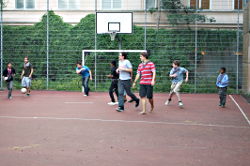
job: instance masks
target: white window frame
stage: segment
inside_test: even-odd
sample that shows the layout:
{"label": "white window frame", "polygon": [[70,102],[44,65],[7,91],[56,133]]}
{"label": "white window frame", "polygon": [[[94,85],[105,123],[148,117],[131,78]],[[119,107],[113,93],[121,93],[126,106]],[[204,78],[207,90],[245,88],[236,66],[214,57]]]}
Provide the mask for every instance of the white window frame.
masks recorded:
{"label": "white window frame", "polygon": [[203,10],[211,10],[212,8],[211,9],[212,5],[211,7],[212,2],[211,1],[213,0],[209,0],[209,9],[202,9],[202,0],[199,0],[199,8]]}
{"label": "white window frame", "polygon": [[[157,8],[158,7],[157,2],[158,4],[158,0],[153,0],[155,1],[154,8]],[[149,10],[151,8],[147,8],[146,4],[147,6],[147,0],[145,0],[145,6],[146,10]],[[160,3],[160,2],[159,1],[159,3]]]}
{"label": "white window frame", "polygon": [[123,0],[121,0],[121,7],[119,8],[114,8],[113,4],[115,4],[113,2],[115,1],[111,0],[111,8],[108,9],[108,8],[105,9],[103,6],[103,0],[100,1],[101,5],[100,5],[102,9],[102,10],[118,10],[122,9],[122,4]]}
{"label": "white window frame", "polygon": [[36,9],[36,0],[34,0],[34,8],[26,8],[26,0],[23,0],[24,4],[24,7],[22,8],[17,8],[17,0],[15,0],[15,9],[18,10],[32,10]]}
{"label": "white window frame", "polygon": [[[75,8],[69,8],[69,0],[65,0],[67,1],[67,8],[59,8],[59,0],[57,0],[57,9],[60,10],[76,10],[80,9],[80,6],[78,6]],[[76,0],[77,4],[81,5],[80,4],[80,0]]]}

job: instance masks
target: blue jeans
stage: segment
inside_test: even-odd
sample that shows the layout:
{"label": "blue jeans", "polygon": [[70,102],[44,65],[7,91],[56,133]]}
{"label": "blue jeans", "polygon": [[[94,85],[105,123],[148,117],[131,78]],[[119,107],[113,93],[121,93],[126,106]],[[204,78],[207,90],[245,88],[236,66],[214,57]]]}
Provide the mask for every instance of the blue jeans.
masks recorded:
{"label": "blue jeans", "polygon": [[82,85],[84,88],[84,93],[87,95],[89,95],[89,86],[88,88],[89,77],[83,77],[82,80]]}
{"label": "blue jeans", "polygon": [[119,100],[119,107],[123,109],[124,109],[124,90],[127,94],[127,95],[131,97],[134,101],[138,101],[139,100],[131,91],[131,80],[119,80],[118,84]]}

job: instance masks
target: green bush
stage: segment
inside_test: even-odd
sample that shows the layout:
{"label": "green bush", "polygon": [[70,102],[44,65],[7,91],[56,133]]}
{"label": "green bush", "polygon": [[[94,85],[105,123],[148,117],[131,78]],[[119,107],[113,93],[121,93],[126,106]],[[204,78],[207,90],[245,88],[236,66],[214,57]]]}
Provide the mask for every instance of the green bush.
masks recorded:
{"label": "green bush", "polygon": [[[49,89],[60,90],[81,90],[77,85],[78,76],[75,73],[75,62],[81,60],[83,49],[95,49],[95,15],[91,14],[82,19],[77,25],[73,26],[64,22],[61,17],[50,11],[49,16]],[[156,64],[157,70],[157,85],[154,91],[163,92],[169,91],[171,82],[168,78],[168,73],[171,68],[171,62],[176,59],[181,61],[183,66],[189,69],[190,73],[190,83],[183,85],[182,91],[190,93],[194,92],[194,63],[195,47],[194,43],[195,39],[195,31],[186,29],[161,29],[147,28],[147,49],[151,51],[152,55],[151,60]],[[22,69],[23,61],[23,56],[29,56],[30,60],[34,66],[35,71],[32,86],[33,89],[46,89],[47,59],[46,48],[46,27],[47,15],[44,15],[39,23],[32,26],[13,26],[5,25],[3,29],[3,44],[4,66],[8,61],[12,61],[18,73],[16,77],[19,77]],[[234,51],[234,44],[236,40],[236,31],[232,30],[198,30],[198,65],[202,63],[203,56],[200,51],[211,52],[215,52],[219,55]],[[86,62],[92,70],[93,74],[97,73],[98,83],[97,91],[107,91],[109,84],[109,80],[104,80],[105,76],[109,71],[108,62],[111,60],[103,56],[101,56],[106,54],[98,54],[98,65],[96,70],[94,64],[94,56],[90,56]],[[144,49],[144,28],[139,26],[134,26],[134,33],[127,35],[120,35],[119,38],[122,39],[122,49]],[[118,49],[118,41],[111,42],[109,35],[97,35],[96,42],[97,49]],[[215,92],[214,82],[209,84],[205,81],[199,80],[199,83],[197,92]],[[135,68],[140,62],[138,54],[130,54],[129,57]],[[95,89],[94,82],[90,82],[91,89]],[[16,84],[16,89],[21,87]],[[137,73],[134,69],[134,75]],[[214,80],[214,77],[209,78]]]}

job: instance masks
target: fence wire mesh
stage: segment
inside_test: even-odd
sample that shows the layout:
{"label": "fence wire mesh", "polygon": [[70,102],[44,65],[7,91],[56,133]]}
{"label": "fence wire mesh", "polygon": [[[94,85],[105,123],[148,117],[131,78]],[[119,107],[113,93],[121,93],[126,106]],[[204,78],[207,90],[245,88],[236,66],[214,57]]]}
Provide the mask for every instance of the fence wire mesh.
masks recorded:
{"label": "fence wire mesh", "polygon": [[[157,72],[157,83],[155,90],[161,92],[165,92],[169,90],[170,81],[168,75],[173,60],[180,60],[182,66],[190,70],[190,81],[183,86],[183,91],[193,93],[205,93],[216,92],[215,83],[219,68],[225,66],[230,77],[230,92],[237,93],[242,87],[246,83],[242,73],[242,63],[243,35],[242,31],[243,23],[243,10],[246,5],[247,1],[243,0],[141,0],[135,1],[129,0],[125,1],[119,0],[74,0],[70,1],[56,0],[25,1],[19,0],[1,1],[1,72],[8,62],[12,62],[17,72],[14,83],[16,88],[20,88],[20,76],[22,69],[24,56],[28,56],[35,69],[32,88],[37,89],[62,90],[80,90],[79,82],[80,78],[75,72],[75,63],[82,59],[82,49],[104,49],[151,50],[151,60],[156,64]],[[100,35],[95,34],[95,11],[128,12],[133,12],[134,24],[132,34],[118,34],[114,43],[108,34]],[[90,84],[92,90],[107,91],[110,81],[106,76],[110,71],[109,61],[118,60],[118,53],[91,53],[86,60],[86,64],[92,71],[96,78]],[[129,59],[133,65],[135,74],[139,62],[139,53],[129,53]],[[1,77],[1,88],[6,85]]]}

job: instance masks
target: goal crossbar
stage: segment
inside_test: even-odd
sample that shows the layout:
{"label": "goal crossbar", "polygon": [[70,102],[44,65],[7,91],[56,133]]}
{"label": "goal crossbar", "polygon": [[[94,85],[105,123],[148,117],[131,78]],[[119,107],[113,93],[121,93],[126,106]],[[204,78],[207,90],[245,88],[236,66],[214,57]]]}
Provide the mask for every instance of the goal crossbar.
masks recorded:
{"label": "goal crossbar", "polygon": [[[119,53],[123,52],[130,53],[136,53],[147,52],[147,50],[82,50],[82,65],[85,65],[85,54],[88,53],[106,53],[104,52],[109,53]],[[96,74],[95,77],[95,91],[96,89],[96,83],[97,85],[96,78]],[[96,59],[95,61],[95,74],[96,72]],[[84,88],[82,88],[82,92],[84,92]]]}
{"label": "goal crossbar", "polygon": [[116,53],[114,52],[119,53],[124,52],[129,53],[133,53],[140,52],[138,53],[143,52],[147,52],[147,50],[82,50],[82,63],[84,66],[85,62],[85,54],[88,53],[99,53],[103,52],[104,54],[104,52],[111,53]]}

